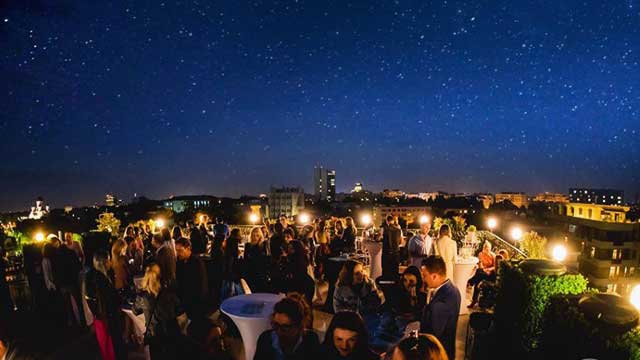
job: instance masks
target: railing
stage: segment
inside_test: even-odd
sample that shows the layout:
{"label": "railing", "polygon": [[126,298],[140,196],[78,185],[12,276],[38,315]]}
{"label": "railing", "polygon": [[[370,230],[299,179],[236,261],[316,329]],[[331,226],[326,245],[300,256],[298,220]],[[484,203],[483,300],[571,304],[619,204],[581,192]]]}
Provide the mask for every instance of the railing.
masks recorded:
{"label": "railing", "polygon": [[525,252],[520,249],[507,241],[503,239],[493,232],[483,230],[478,232],[481,238],[491,241],[494,245],[499,245],[502,247],[506,247],[510,250],[520,255],[525,258],[528,257]]}

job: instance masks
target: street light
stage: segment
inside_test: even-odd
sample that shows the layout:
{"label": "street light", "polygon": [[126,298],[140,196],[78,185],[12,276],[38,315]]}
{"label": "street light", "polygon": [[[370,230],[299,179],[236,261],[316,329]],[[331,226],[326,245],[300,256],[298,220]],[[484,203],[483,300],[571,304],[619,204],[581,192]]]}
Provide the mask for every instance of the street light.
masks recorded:
{"label": "street light", "polygon": [[630,301],[633,306],[638,310],[640,311],[640,284],[637,284],[633,289],[630,296]]}
{"label": "street light", "polygon": [[309,223],[310,219],[310,216],[306,213],[302,213],[298,215],[298,219],[300,223],[304,225]]}
{"label": "street light", "polygon": [[363,214],[360,219],[361,222],[365,227],[371,224],[372,220],[372,219],[370,214]]}
{"label": "street light", "polygon": [[165,222],[164,219],[160,218],[157,218],[155,221],[155,226],[160,229],[164,227],[165,226]]}
{"label": "street light", "polygon": [[559,262],[561,262],[565,260],[567,256],[567,250],[565,246],[563,245],[555,245],[552,251],[552,255],[553,259]]}
{"label": "street light", "polygon": [[511,236],[514,240],[518,241],[522,239],[523,235],[523,232],[521,228],[517,227],[516,227],[511,230]]}
{"label": "street light", "polygon": [[487,222],[487,225],[491,232],[497,227],[497,221],[496,219],[492,217],[493,218],[489,218]]}
{"label": "street light", "polygon": [[430,217],[427,215],[421,215],[419,218],[419,222],[421,225],[424,224],[428,223],[430,221]]}
{"label": "street light", "polygon": [[37,242],[41,242],[45,240],[45,236],[43,232],[37,232],[34,236],[34,240]]}
{"label": "street light", "polygon": [[249,216],[249,220],[252,224],[256,224],[260,219],[260,217],[259,215],[255,213],[251,213]]}

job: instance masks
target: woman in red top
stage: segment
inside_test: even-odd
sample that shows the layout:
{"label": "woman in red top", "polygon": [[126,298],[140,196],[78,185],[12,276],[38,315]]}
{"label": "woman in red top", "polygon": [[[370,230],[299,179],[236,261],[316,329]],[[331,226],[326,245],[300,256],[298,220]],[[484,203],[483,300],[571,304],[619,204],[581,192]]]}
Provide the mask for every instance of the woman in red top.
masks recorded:
{"label": "woman in red top", "polygon": [[477,269],[475,274],[468,282],[469,284],[474,286],[472,301],[468,307],[471,308],[475,306],[478,300],[479,295],[478,286],[483,280],[495,281],[496,277],[496,263],[495,254],[491,250],[491,243],[485,241],[482,252],[478,256],[479,260]]}

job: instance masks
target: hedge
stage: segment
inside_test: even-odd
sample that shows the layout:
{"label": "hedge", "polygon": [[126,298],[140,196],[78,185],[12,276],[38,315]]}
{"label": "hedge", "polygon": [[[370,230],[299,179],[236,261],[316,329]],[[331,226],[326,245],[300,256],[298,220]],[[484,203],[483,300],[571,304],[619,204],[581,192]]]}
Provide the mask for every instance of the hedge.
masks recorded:
{"label": "hedge", "polygon": [[559,295],[577,295],[583,293],[587,288],[587,280],[580,274],[566,274],[558,276],[544,276],[528,274],[519,269],[519,261],[502,261],[500,264],[497,296],[494,316],[495,320],[495,327],[500,343],[509,348],[511,354],[531,355],[538,349],[543,328],[543,319],[552,296]]}

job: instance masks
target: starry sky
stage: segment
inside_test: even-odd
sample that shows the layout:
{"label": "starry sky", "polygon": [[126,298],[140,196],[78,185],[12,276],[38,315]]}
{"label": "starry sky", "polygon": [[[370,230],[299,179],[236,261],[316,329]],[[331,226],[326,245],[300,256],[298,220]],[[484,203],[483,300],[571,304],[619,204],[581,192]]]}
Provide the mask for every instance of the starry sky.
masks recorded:
{"label": "starry sky", "polygon": [[336,169],[338,191],[348,191],[356,181],[375,191],[391,186],[412,192],[442,190],[451,192],[546,191],[567,192],[570,186],[622,188],[628,201],[640,190],[640,6],[635,0],[585,1],[346,1],[146,1],[0,0],[0,200],[0,210],[25,210],[39,194],[55,207],[101,203],[108,191],[128,201],[135,194],[156,198],[182,194],[240,195],[267,192],[270,185],[300,185],[311,193],[314,164]]}

